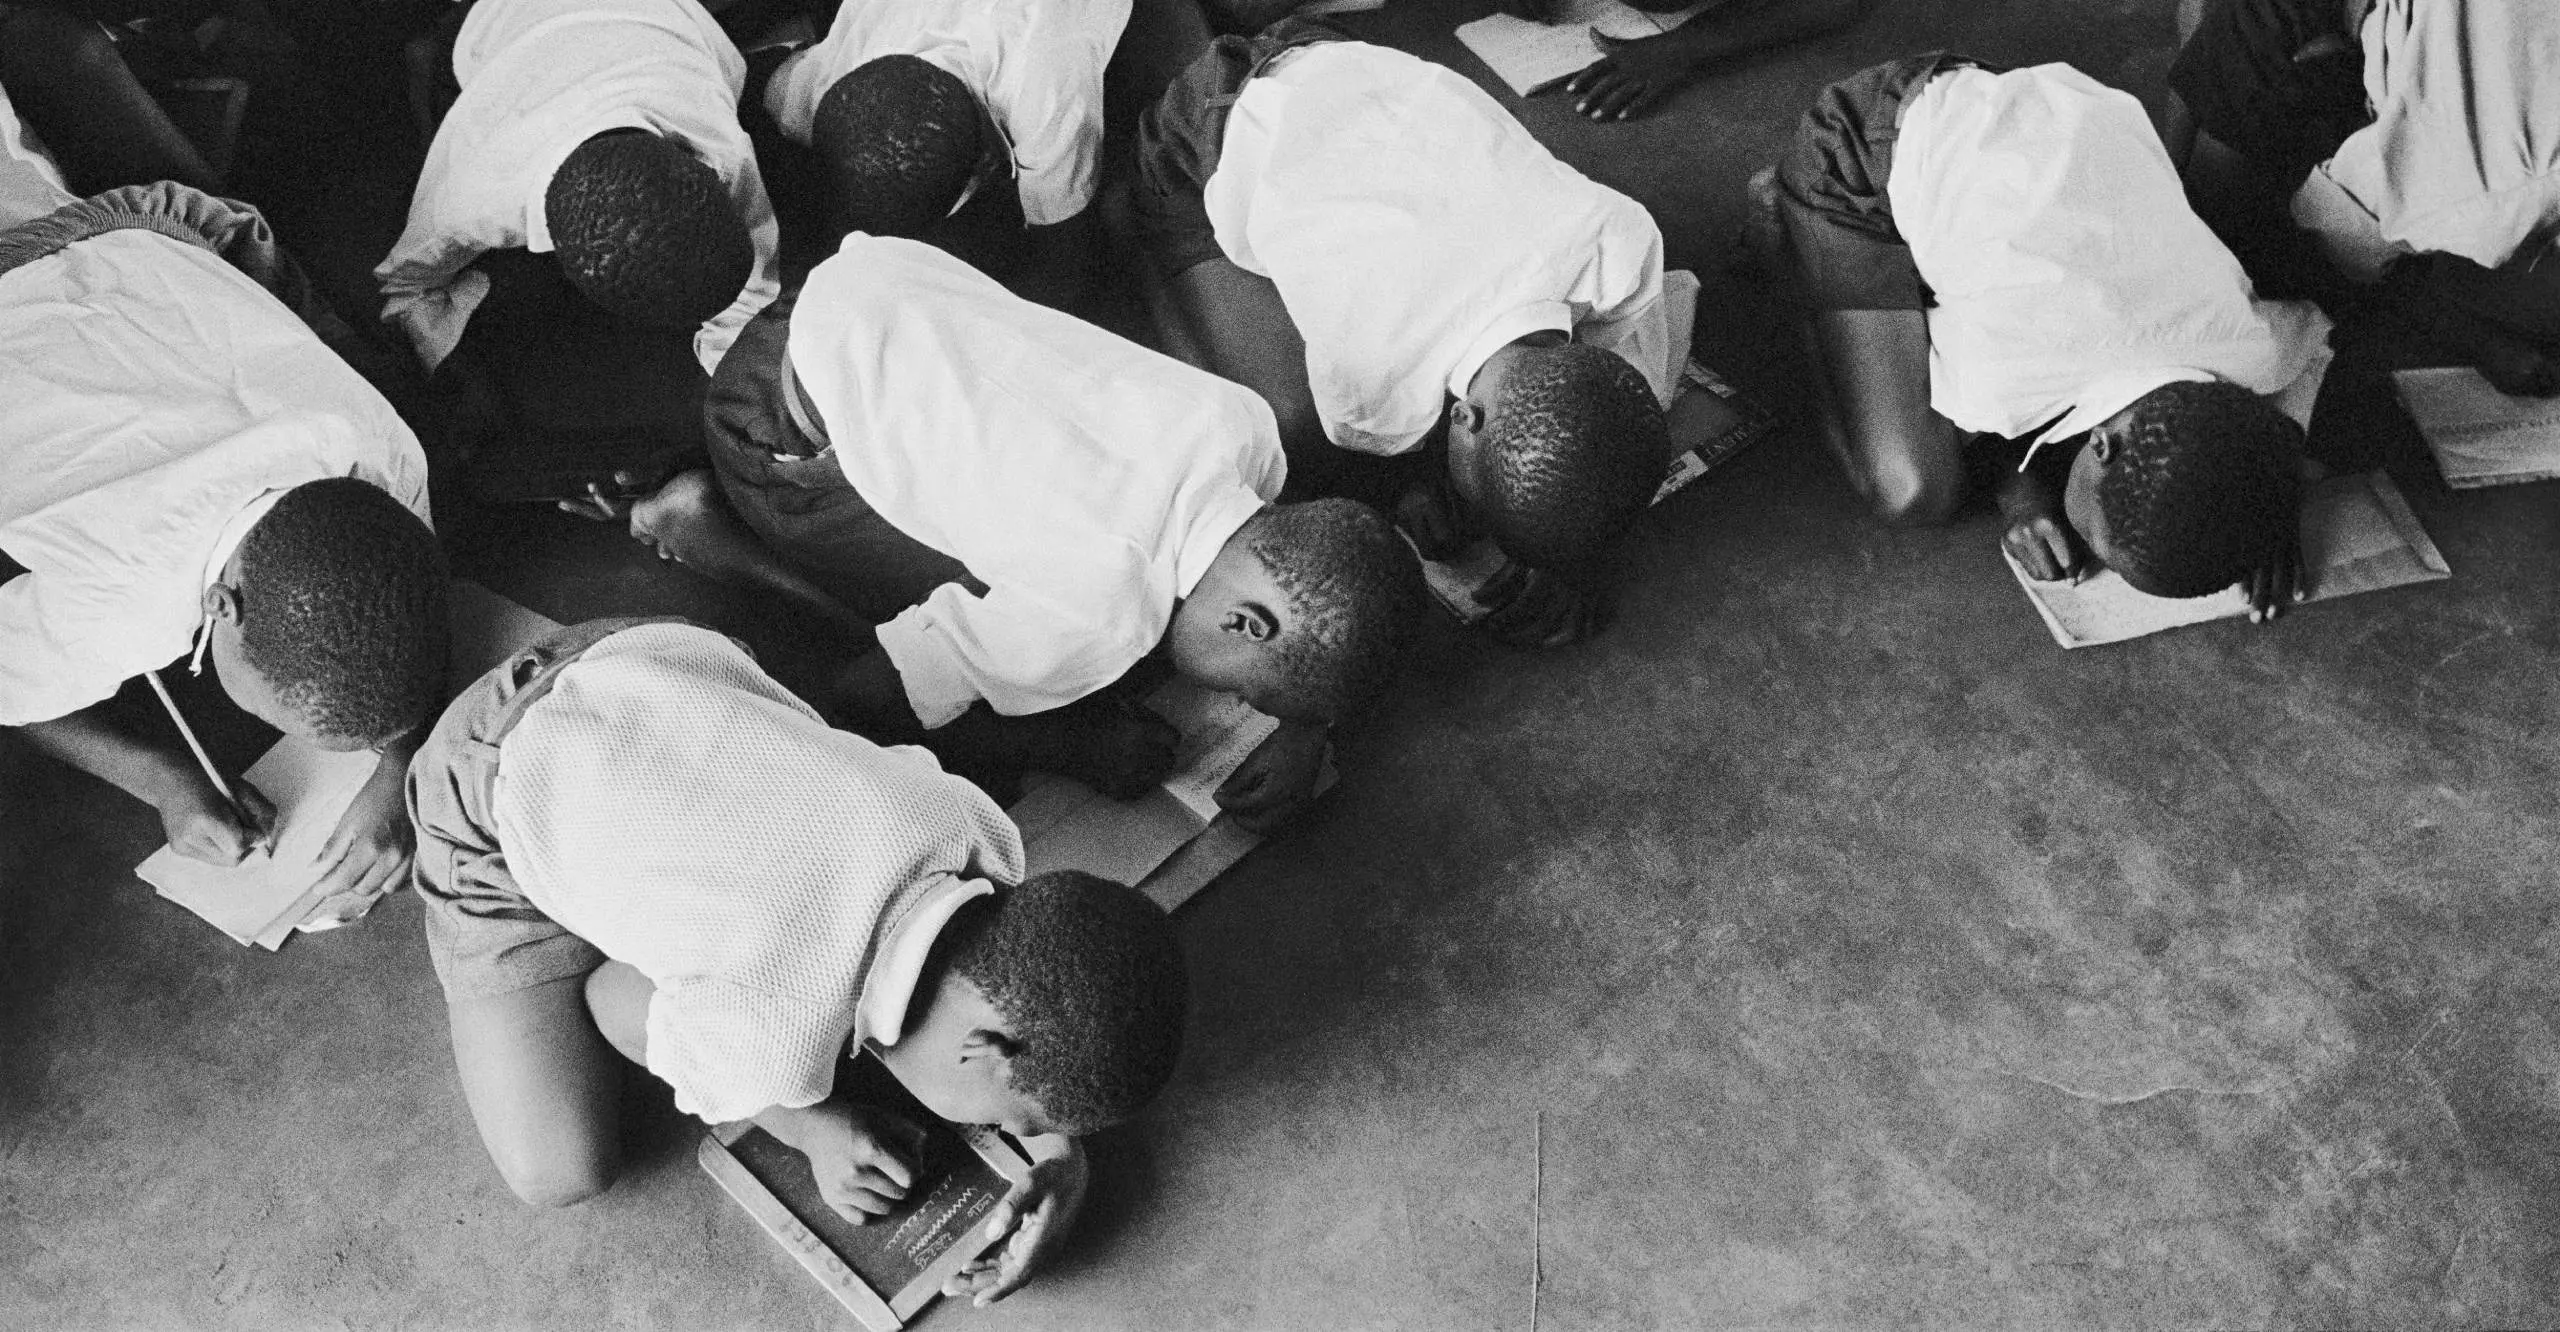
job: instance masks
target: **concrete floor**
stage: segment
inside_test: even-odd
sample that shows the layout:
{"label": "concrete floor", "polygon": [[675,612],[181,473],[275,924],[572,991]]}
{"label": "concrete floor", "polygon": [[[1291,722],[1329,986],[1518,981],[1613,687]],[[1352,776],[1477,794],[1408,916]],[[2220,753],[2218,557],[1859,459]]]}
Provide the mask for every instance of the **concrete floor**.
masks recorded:
{"label": "concrete floor", "polygon": [[[1766,443],[1640,526],[1618,625],[1588,647],[1529,657],[1449,634],[1352,745],[1336,795],[1178,916],[1199,979],[1187,1057],[1172,1091],[1142,1122],[1099,1139],[1097,1196],[1066,1259],[998,1311],[936,1310],[936,1329],[2491,1326],[2560,1325],[2560,933],[2554,929],[2555,487],[2459,495],[2404,477],[2456,578],[2305,611],[2270,629],[2228,623],[2071,655],[2054,648],[2001,566],[1987,519],[1922,534],[1877,529],[1800,432]],[[236,948],[130,877],[160,837],[143,808],[0,748],[0,1327],[843,1328],[853,1324],[699,1174],[664,1094],[634,1085],[636,1165],[608,1197],[561,1214],[514,1204],[481,1154],[460,1103],[413,900],[274,956]],[[1892,0],[1858,32],[1697,85],[1648,121],[1594,128],[1544,100],[1522,114],[1568,158],[1657,208],[1678,262],[1719,270],[1739,188],[1821,82],[1881,57],[1942,44],[2001,60],[2063,59],[2151,95],[2168,60],[2171,0]],[[741,615],[600,531],[518,514],[492,579],[559,618],[638,607]],[[1711,288],[1705,343],[1792,400],[1765,311]],[[1397,0],[1367,28],[1489,80],[1447,35],[1465,0]]]}

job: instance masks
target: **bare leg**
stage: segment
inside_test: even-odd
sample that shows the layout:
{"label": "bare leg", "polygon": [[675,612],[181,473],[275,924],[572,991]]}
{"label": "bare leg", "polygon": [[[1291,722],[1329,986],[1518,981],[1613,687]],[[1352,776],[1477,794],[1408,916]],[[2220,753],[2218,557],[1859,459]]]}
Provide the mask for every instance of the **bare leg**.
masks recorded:
{"label": "bare leg", "polygon": [[486,1148],[512,1192],[535,1206],[568,1206],[595,1196],[609,1188],[621,1160],[617,1108],[621,1065],[590,1017],[583,978],[570,978],[499,996],[451,1003],[448,1010],[454,1053],[465,1097]]}
{"label": "bare leg", "polygon": [[627,518],[633,538],[655,549],[662,559],[670,559],[719,582],[761,589],[805,608],[834,623],[865,629],[870,624],[782,559],[734,515],[710,472],[697,468],[671,477],[658,491],[632,504]]}
{"label": "bare leg", "polygon": [[1339,452],[1325,436],[1308,379],[1305,344],[1273,283],[1221,257],[1192,266],[1161,284],[1162,300],[1152,311],[1170,346],[1183,346],[1195,354],[1201,367],[1254,390],[1272,407],[1290,464],[1293,484],[1303,476],[1322,490],[1324,479],[1340,469]]}
{"label": "bare leg", "polygon": [[[1962,501],[1965,479],[1962,433],[1930,406],[1928,372],[1929,340],[1925,312],[1918,310],[1814,310],[1803,323],[1820,428],[1855,491],[1889,522],[1924,524],[1947,521]],[[1793,252],[1779,212],[1775,170],[1756,172],[1747,187],[1750,210],[1745,223],[1745,241],[1765,271],[1786,277],[1795,273]]]}
{"label": "bare leg", "polygon": [[62,165],[75,192],[85,195],[126,185],[172,180],[216,195],[225,192],[224,181],[136,79],[99,25],[55,9],[13,9],[0,18],[0,86]]}

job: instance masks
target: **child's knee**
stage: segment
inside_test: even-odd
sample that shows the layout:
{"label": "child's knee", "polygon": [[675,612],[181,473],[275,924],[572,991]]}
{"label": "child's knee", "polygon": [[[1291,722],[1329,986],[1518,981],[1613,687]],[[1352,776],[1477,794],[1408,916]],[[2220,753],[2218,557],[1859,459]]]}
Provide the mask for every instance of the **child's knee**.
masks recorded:
{"label": "child's knee", "polygon": [[522,1202],[539,1208],[561,1208],[583,1203],[606,1192],[614,1181],[614,1161],[599,1154],[586,1159],[550,1158],[537,1162],[497,1163],[510,1191]]}
{"label": "child's knee", "polygon": [[1895,525],[1918,526],[1942,524],[1952,519],[1963,498],[1963,477],[1923,465],[1897,450],[1869,463],[1861,480],[1864,494],[1879,519]]}

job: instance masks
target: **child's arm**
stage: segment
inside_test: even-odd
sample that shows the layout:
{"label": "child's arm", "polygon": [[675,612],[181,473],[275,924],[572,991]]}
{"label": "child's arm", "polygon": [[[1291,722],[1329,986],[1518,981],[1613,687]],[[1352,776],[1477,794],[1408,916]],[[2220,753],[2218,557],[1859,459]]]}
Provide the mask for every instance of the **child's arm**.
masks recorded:
{"label": "child's arm", "polygon": [[155,744],[138,737],[111,716],[112,699],[56,719],[23,725],[16,729],[39,750],[145,801],[159,812],[170,847],[190,859],[223,866],[235,865],[271,833],[276,813],[267,798],[242,777],[230,779],[241,808],[224,799],[190,755],[171,744]]}
{"label": "child's arm", "polygon": [[2027,466],[2004,477],[1994,496],[2003,525],[2003,547],[2032,578],[2039,581],[2080,580],[2089,572],[2082,543],[2065,516],[2062,500],[2063,482],[2077,449],[2056,448],[2040,449]]}
{"label": "child's arm", "polygon": [[347,924],[366,915],[381,898],[404,882],[414,851],[415,830],[405,802],[406,772],[425,735],[424,725],[383,745],[375,770],[342,815],[320,853],[322,883],[329,887],[310,918],[314,926]]}
{"label": "child's arm", "polygon": [[943,1294],[948,1297],[970,1297],[975,1307],[986,1307],[1018,1289],[1061,1240],[1084,1203],[1090,1180],[1090,1163],[1079,1139],[1053,1134],[1023,1140],[1022,1145],[1033,1160],[1031,1182],[1017,1185],[988,1218],[988,1234],[1005,1236],[1002,1245],[968,1264],[944,1283]]}
{"label": "child's arm", "polygon": [[[823,1198],[856,1225],[892,1209],[914,1181],[913,1156],[920,1146],[919,1130],[899,1117],[829,1099],[807,1107],[770,1107],[749,1117],[752,1122],[808,1158]],[[627,1060],[648,1068],[648,1012],[656,990],[649,977],[625,963],[608,959],[584,983],[588,1009],[605,1040]]]}
{"label": "child's arm", "polygon": [[1695,16],[1669,32],[1632,40],[1597,36],[1609,53],[1563,83],[1563,91],[1578,98],[1574,110],[1597,121],[1624,120],[1642,112],[1709,63],[1730,59],[1845,28],[1863,15],[1867,0],[1730,0]]}
{"label": "child's arm", "polygon": [[1331,728],[1314,722],[1284,721],[1247,756],[1215,793],[1215,800],[1243,829],[1258,834],[1265,834],[1293,819],[1312,799],[1321,774]]}

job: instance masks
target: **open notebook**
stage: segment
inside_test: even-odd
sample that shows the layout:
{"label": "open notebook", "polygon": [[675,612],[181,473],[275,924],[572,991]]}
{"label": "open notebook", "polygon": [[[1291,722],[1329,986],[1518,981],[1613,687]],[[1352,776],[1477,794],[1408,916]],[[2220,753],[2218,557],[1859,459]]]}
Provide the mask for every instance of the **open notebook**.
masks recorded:
{"label": "open notebook", "polygon": [[[2305,498],[2301,527],[2307,601],[2315,602],[2450,576],[2450,569],[2386,473],[2375,473],[2330,478],[2313,486]],[[2236,586],[2202,598],[2164,599],[2136,591],[2112,570],[2103,570],[2078,584],[2034,581],[2004,549],[2003,557],[2055,639],[2065,649],[2122,641],[2209,620],[2246,616],[2247,598]]]}
{"label": "open notebook", "polygon": [[2437,461],[2448,487],[2473,488],[2560,478],[2560,398],[2515,397],[2498,391],[2474,368],[2405,369],[2394,373],[2395,388]]}
{"label": "open notebook", "polygon": [[[1237,826],[1215,804],[1215,791],[1277,726],[1277,720],[1234,697],[1175,678],[1148,696],[1147,706],[1182,732],[1174,773],[1162,784],[1130,802],[1113,799],[1074,781],[1048,774],[1032,774],[1009,813],[1022,833],[1029,873],[1074,869],[1135,886],[1168,911],[1181,904],[1254,847],[1261,837]],[[1318,790],[1335,779],[1329,759]]]}
{"label": "open notebook", "polygon": [[[238,865],[223,868],[182,857],[164,845],[135,871],[163,897],[189,909],[240,943],[276,950],[318,907],[319,855],[340,818],[380,761],[373,752],[336,753],[323,750],[302,737],[286,736],[247,770],[245,777],[274,803],[279,815],[273,852],[254,853]],[[448,689],[456,691],[558,624],[472,582],[456,580],[449,593],[452,636]]]}
{"label": "open notebook", "polygon": [[1648,13],[1615,0],[1560,0],[1554,22],[1543,23],[1499,13],[1457,27],[1457,37],[1520,97],[1534,96],[1578,72],[1608,52],[1598,37],[1637,38],[1665,33],[1723,1],[1705,0],[1674,12]]}

